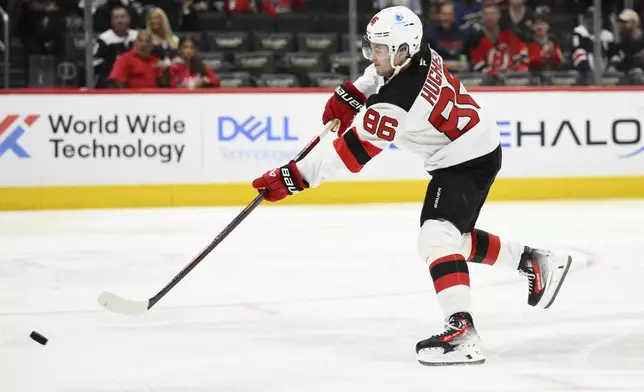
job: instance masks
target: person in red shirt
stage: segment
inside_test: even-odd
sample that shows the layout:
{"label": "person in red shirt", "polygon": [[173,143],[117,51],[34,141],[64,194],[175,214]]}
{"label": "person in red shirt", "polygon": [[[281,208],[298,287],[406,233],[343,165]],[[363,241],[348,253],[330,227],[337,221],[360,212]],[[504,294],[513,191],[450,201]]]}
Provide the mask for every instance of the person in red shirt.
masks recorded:
{"label": "person in red shirt", "polygon": [[561,63],[562,55],[560,46],[551,39],[548,34],[549,28],[549,24],[544,15],[537,15],[534,20],[532,28],[533,32],[532,42],[528,43],[528,55],[530,71],[541,71],[547,69],[557,68]]}
{"label": "person in red shirt", "polygon": [[151,88],[158,87],[162,76],[162,72],[159,66],[159,59],[151,55],[152,47],[152,38],[149,32],[143,31],[138,31],[137,37],[131,50],[120,56],[116,61],[108,79],[119,88]]}
{"label": "person in red shirt", "polygon": [[169,86],[173,88],[178,87],[194,88],[207,87],[219,87],[220,82],[216,75],[197,55],[196,48],[196,44],[193,38],[189,37],[182,37],[179,42],[179,55],[174,61],[169,70]]}
{"label": "person in red shirt", "polygon": [[522,72],[528,70],[527,53],[526,45],[510,30],[501,29],[499,22],[500,18],[500,12],[497,6],[493,4],[487,4],[483,6],[482,17],[482,27],[480,32],[474,35],[472,43],[471,57],[474,71],[486,72],[491,75],[496,75],[511,71]]}

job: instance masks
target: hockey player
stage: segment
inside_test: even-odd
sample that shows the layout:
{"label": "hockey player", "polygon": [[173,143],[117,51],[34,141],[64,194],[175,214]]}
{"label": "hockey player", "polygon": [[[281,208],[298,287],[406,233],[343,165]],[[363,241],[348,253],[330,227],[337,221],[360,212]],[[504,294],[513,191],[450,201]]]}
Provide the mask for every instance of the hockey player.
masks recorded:
{"label": "hockey player", "polygon": [[277,201],[310,187],[314,187],[340,173],[356,173],[392,143],[418,154],[423,158],[425,167],[431,176],[421,213],[418,250],[423,261],[427,263],[446,322],[446,331],[416,343],[419,362],[426,365],[479,364],[486,360],[479,348],[479,338],[473,322],[467,262],[478,263],[517,269],[528,277],[529,286],[528,305],[546,308],[552,304],[570,266],[571,258],[507,241],[474,227],[489,190],[501,166],[501,152],[499,134],[495,123],[455,77],[448,72],[441,57],[427,46],[421,47],[423,28],[419,17],[408,9],[400,6],[384,9],[372,18],[366,29],[363,53],[372,63],[355,83],[344,82],[327,102],[323,115],[324,124],[336,118],[342,122],[337,137],[332,143],[321,143],[304,159],[267,172],[253,181],[252,186],[260,191],[268,188],[267,201]]}

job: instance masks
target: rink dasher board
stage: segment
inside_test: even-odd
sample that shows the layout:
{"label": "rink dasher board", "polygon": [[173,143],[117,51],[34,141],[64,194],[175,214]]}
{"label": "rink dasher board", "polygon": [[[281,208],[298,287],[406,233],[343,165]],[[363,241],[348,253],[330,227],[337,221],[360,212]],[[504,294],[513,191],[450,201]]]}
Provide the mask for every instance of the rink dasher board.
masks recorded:
{"label": "rink dasher board", "polygon": [[[259,174],[289,160],[319,129],[321,112],[330,92],[317,90],[253,90],[222,90],[206,93],[181,91],[177,93],[141,91],[137,94],[110,91],[106,93],[66,93],[52,92],[0,94],[0,209],[74,208],[246,204],[255,194],[247,184]],[[644,89],[552,89],[474,90],[472,94],[497,122],[504,159],[503,168],[490,195],[490,200],[644,197]],[[343,177],[290,199],[289,203],[345,203],[422,201],[429,178],[419,157],[393,147],[372,160],[360,174]]]}

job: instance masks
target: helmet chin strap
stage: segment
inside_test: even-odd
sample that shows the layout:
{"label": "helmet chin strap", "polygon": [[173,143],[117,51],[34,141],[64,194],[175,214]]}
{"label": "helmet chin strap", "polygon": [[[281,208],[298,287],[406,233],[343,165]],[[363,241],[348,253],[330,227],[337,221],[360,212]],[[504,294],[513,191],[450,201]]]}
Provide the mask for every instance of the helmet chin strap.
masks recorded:
{"label": "helmet chin strap", "polygon": [[395,59],[394,61],[395,55],[395,54],[391,55],[390,56],[390,63],[393,68],[394,68],[394,72],[391,77],[393,77],[397,75],[401,70],[403,68],[409,64],[412,59],[411,57],[408,57],[404,63],[402,65],[398,66],[394,65],[395,63]]}

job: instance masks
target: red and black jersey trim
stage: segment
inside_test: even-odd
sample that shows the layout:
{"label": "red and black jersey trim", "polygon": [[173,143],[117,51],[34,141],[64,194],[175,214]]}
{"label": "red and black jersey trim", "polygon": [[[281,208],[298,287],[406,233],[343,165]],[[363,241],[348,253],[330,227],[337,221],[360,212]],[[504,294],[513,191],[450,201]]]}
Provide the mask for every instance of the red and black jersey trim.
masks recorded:
{"label": "red and black jersey trim", "polygon": [[500,250],[500,238],[497,236],[478,229],[474,229],[471,234],[472,242],[471,252],[467,261],[477,263],[492,265],[497,261]]}
{"label": "red and black jersey trim", "polygon": [[448,288],[459,285],[465,285],[469,287],[470,283],[469,272],[467,264],[463,256],[458,254],[447,255],[432,262],[429,268],[431,276],[433,280],[436,293],[438,293]]}
{"label": "red and black jersey trim", "polygon": [[335,140],[333,144],[339,156],[349,170],[354,173],[358,172],[374,157],[382,151],[382,149],[365,140],[360,139],[354,127],[346,131],[343,136]]}
{"label": "red and black jersey trim", "polygon": [[369,96],[366,103],[367,108],[371,107],[377,104],[389,104],[397,106],[408,113],[421,92],[429,72],[429,66],[412,63],[409,68],[390,79],[390,81],[381,87],[378,92]]}

